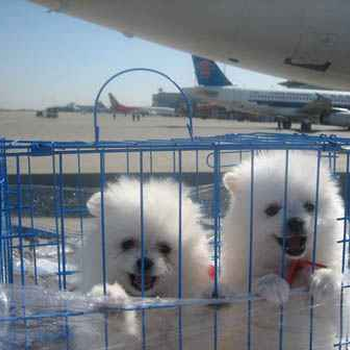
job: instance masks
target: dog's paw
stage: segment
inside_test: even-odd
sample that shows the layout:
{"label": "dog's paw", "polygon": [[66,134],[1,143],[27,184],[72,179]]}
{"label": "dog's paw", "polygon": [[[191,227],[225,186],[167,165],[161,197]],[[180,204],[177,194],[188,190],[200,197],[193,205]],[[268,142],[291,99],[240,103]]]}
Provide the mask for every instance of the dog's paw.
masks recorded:
{"label": "dog's paw", "polygon": [[119,284],[115,283],[116,284],[107,284],[106,287],[106,295],[104,295],[104,289],[102,284],[96,285],[95,285],[87,295],[93,298],[103,298],[107,304],[107,302],[116,303],[123,303],[129,300],[129,296],[128,295],[125,291]]}
{"label": "dog's paw", "polygon": [[332,270],[327,268],[323,268],[318,270],[317,270],[311,275],[310,286],[310,294],[318,301],[326,299],[330,299],[334,298],[336,294],[340,289],[341,283],[341,279],[340,275],[336,273]]}
{"label": "dog's paw", "polygon": [[257,293],[266,300],[275,304],[282,304],[287,302],[289,298],[290,287],[286,280],[275,274],[268,274],[258,279],[257,284]]}
{"label": "dog's paw", "polygon": [[130,299],[128,295],[122,287],[117,283],[113,284],[106,284],[106,294],[104,294],[104,289],[102,284],[95,285],[88,294],[87,293],[88,298],[92,298],[92,308],[101,312],[115,313],[119,311],[117,306],[123,307],[122,306],[127,303]]}
{"label": "dog's paw", "polygon": [[113,306],[122,306],[126,304],[131,301],[130,297],[128,295],[122,287],[117,283],[113,284],[106,284],[106,296],[104,293],[104,289],[102,284],[96,285],[92,289],[87,295],[95,300],[93,307],[93,309],[97,310],[101,312],[107,312],[114,318],[113,325],[119,329],[124,330],[131,335],[138,336],[138,327],[136,315],[135,311],[131,310],[122,310],[114,309]]}

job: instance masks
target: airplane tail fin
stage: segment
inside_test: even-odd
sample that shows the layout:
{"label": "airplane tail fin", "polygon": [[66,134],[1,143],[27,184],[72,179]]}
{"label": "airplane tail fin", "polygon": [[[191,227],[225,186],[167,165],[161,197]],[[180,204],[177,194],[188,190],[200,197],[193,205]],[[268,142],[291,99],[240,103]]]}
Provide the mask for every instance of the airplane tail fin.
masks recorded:
{"label": "airplane tail fin", "polygon": [[233,85],[227,78],[215,62],[204,58],[192,55],[192,58],[198,83],[199,85],[208,86],[213,86],[220,87]]}
{"label": "airplane tail fin", "polygon": [[110,102],[112,108],[117,109],[120,107],[125,107],[119,103],[112,93],[110,93],[108,94]]}

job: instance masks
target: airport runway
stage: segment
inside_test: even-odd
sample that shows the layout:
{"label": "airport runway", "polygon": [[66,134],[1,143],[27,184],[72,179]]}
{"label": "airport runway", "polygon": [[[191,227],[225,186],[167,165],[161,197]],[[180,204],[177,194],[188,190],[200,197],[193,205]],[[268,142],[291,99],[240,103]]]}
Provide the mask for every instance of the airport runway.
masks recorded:
{"label": "airport runway", "polygon": [[[55,141],[93,141],[93,120],[91,115],[74,113],[60,113],[57,119],[40,118],[35,116],[35,112],[0,112],[0,132],[1,136],[11,139],[17,140],[21,139]],[[175,138],[188,137],[185,119],[173,117],[143,117],[140,122],[133,122],[131,116],[118,115],[115,121],[111,114],[101,114],[98,119],[101,130],[101,140],[138,140]],[[217,135],[229,133],[278,132],[274,123],[239,122],[230,120],[200,119],[194,119],[194,136],[202,136]],[[150,155],[145,155],[144,172],[152,170],[163,172],[172,172],[174,163],[172,152]],[[126,172],[125,154],[109,156],[106,161],[106,171],[110,173]],[[52,162],[51,157],[38,157],[32,160],[32,168],[34,173],[52,173]],[[90,156],[82,159],[82,173],[99,173],[99,158]],[[336,134],[346,137],[350,137],[350,132],[337,127],[314,125],[315,133]],[[64,172],[73,174],[77,172],[77,157],[64,157]],[[183,156],[183,172],[194,172],[195,159],[193,154]],[[129,158],[129,170],[137,172],[139,168],[139,159],[137,154]],[[200,154],[199,172],[209,172],[213,171],[206,165],[206,154]],[[296,132],[300,125],[295,124],[290,132]],[[26,173],[26,164],[22,165],[22,172]],[[10,164],[9,169],[13,173],[13,168]]]}
{"label": "airport runway", "polygon": [[[65,141],[70,140],[89,141],[93,141],[93,121],[92,116],[88,114],[70,113],[60,113],[57,119],[40,118],[35,116],[35,112],[0,112],[0,132],[3,137],[14,139],[35,139],[42,140]],[[143,117],[140,122],[133,122],[131,116],[118,115],[114,121],[111,114],[100,114],[99,118],[101,130],[101,138],[107,140],[141,140],[159,138],[169,138],[188,137],[184,119],[175,117]],[[209,119],[206,120],[197,118],[193,120],[194,126],[194,132],[196,136],[206,136],[227,133],[244,133],[261,131],[266,132],[277,132],[276,123],[236,122],[238,121]],[[350,136],[350,132],[338,127],[314,125],[314,129],[320,133],[333,134],[338,134],[342,136]],[[295,132],[299,128],[299,124],[294,124],[292,132]]]}

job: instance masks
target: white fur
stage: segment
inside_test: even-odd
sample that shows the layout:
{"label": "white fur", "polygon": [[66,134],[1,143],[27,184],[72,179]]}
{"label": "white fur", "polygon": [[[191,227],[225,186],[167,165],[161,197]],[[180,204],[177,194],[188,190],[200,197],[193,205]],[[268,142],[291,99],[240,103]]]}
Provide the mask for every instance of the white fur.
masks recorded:
{"label": "white fur", "polygon": [[[107,324],[109,349],[128,349],[135,350],[139,348],[140,338],[140,328],[135,311],[112,311],[107,312],[109,305],[116,305],[120,306],[127,305],[131,300],[123,288],[117,283],[106,285],[108,295],[104,296],[102,285],[95,285],[88,294],[88,297],[96,301],[92,308],[95,312],[87,316],[79,316],[73,319],[74,327],[74,333],[70,340],[70,348],[75,350],[98,349],[104,348],[106,339],[105,334],[105,328]],[[96,311],[104,312],[103,314]]]}
{"label": "white fur", "polygon": [[[94,286],[88,295],[94,298],[104,297],[104,300],[100,303],[99,307],[102,308],[105,306],[108,306],[108,303],[124,304],[128,304],[131,300],[123,288],[117,283],[111,285],[109,284],[106,285],[107,294],[105,297],[104,294],[103,285],[98,285]],[[139,337],[140,336],[138,326],[137,328],[136,313],[133,311],[129,311],[122,314],[123,319],[124,318],[119,327],[121,328],[125,328],[124,329],[123,333],[125,333]],[[118,327],[115,327],[116,330]]]}
{"label": "white fur", "polygon": [[290,292],[290,287],[286,280],[279,276],[275,274],[268,274],[258,278],[256,290],[259,295],[270,302],[277,304],[282,304],[288,301]]}
{"label": "white fur", "polygon": [[[289,298],[289,285],[280,277],[282,250],[275,237],[282,237],[285,230],[284,219],[299,218],[303,223],[307,238],[306,250],[301,257],[312,261],[315,216],[313,212],[307,212],[304,206],[306,202],[315,204],[316,193],[317,161],[317,153],[307,154],[297,151],[289,152],[288,178],[286,183],[285,177],[286,152],[276,151],[254,157],[253,205],[251,207],[252,165],[250,160],[235,168],[224,176],[224,183],[231,195],[231,203],[223,224],[223,272],[222,276],[225,289],[233,293],[247,293],[249,285],[248,278],[249,269],[250,233],[253,237],[252,250],[252,293],[258,293],[269,302],[257,301],[252,304],[252,349],[260,350],[277,349],[279,337],[279,304],[284,303],[284,350],[300,350],[308,348],[309,332],[309,300],[307,296]],[[338,340],[339,306],[342,245],[336,242],[343,236],[343,222],[336,219],[344,216],[343,203],[336,183],[332,178],[327,167],[323,163],[320,168],[317,231],[316,261],[328,267],[315,270],[314,274],[300,273],[292,287],[303,287],[309,289],[317,306],[314,310],[314,346],[319,346],[325,349],[331,349]],[[222,312],[226,325],[241,319],[241,327],[232,328],[232,333],[226,336],[237,345],[237,349],[244,348],[247,338],[241,335],[246,329],[248,307],[241,305]],[[272,203],[277,203],[282,209],[272,217],[268,216],[264,210]],[[285,254],[285,264],[289,265],[295,257]],[[286,209],[284,197],[286,184],[287,188]],[[250,217],[251,211],[253,216],[252,227]]]}
{"label": "white fur", "polygon": [[[152,274],[158,279],[153,288],[144,292],[148,296],[177,297],[179,278],[178,270],[179,240],[179,185],[171,180],[158,180],[152,179],[143,185],[143,216],[144,246],[145,256],[153,262]],[[137,260],[141,258],[141,223],[140,194],[141,189],[139,180],[123,177],[117,182],[109,185],[104,193],[105,225],[107,280],[109,284],[118,281],[130,295],[141,296],[140,290],[135,289],[130,282],[129,274],[135,274]],[[182,241],[182,289],[183,297],[193,296],[208,285],[209,281],[208,276],[209,255],[205,233],[199,224],[200,216],[199,206],[189,198],[187,187],[183,187],[181,209],[182,221],[181,225]],[[82,288],[88,292],[94,285],[102,283],[102,263],[100,221],[101,194],[97,193],[92,196],[87,205],[89,210],[95,217],[94,223],[84,242],[84,247],[82,251]],[[120,248],[123,241],[131,238],[136,242],[135,247],[125,252]],[[170,253],[166,256],[159,251],[160,244],[165,244],[171,248]]]}
{"label": "white fur", "polygon": [[[182,259],[182,297],[187,298],[200,297],[209,287],[209,252],[206,235],[199,222],[200,218],[200,207],[190,199],[188,189],[182,185],[181,202],[180,207],[179,184],[171,180],[159,180],[151,179],[143,184],[142,192],[143,198],[143,221],[141,226],[141,189],[140,182],[136,179],[121,177],[118,182],[109,184],[103,194],[104,199],[105,235],[107,282],[111,285],[119,283],[130,296],[141,296],[141,291],[131,282],[130,275],[138,274],[137,263],[141,257],[141,232],[143,226],[144,240],[144,256],[152,262],[153,266],[148,273],[157,279],[151,289],[145,290],[145,296],[168,298],[177,298],[179,294],[179,231],[182,235],[182,243],[181,247]],[[94,216],[94,220],[84,241],[84,245],[81,251],[82,269],[81,287],[83,291],[88,292],[97,285],[102,284],[101,221],[101,193],[95,193],[87,203],[90,213]],[[149,310],[145,312],[146,318],[147,346],[156,349],[177,349],[177,309],[169,310]],[[123,242],[133,240],[133,246],[128,250],[123,249]],[[171,249],[166,255],[159,249],[165,245]],[[118,343],[118,339],[110,334],[110,344]],[[181,208],[181,228],[178,222]],[[137,348],[141,348],[139,338]],[[139,312],[139,323],[141,323],[141,317]],[[186,320],[183,327],[186,328]]]}

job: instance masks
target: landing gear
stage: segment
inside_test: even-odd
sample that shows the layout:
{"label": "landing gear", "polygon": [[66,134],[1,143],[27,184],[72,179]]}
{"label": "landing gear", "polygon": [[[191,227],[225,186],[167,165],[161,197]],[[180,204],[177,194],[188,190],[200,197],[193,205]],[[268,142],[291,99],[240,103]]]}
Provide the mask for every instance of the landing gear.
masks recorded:
{"label": "landing gear", "polygon": [[277,125],[277,129],[280,130],[282,129],[282,122],[281,118],[277,117],[276,119]]}
{"label": "landing gear", "polygon": [[292,124],[290,119],[286,119],[283,117],[276,117],[275,121],[277,122],[277,129],[280,130],[282,129],[287,130],[291,129],[291,126]]}
{"label": "landing gear", "polygon": [[283,129],[288,130],[290,130],[292,125],[291,120],[287,119],[288,120],[284,120],[282,123],[282,125]]}
{"label": "landing gear", "polygon": [[304,133],[310,133],[312,130],[312,125],[311,121],[307,119],[308,120],[303,120],[301,123],[301,132]]}

